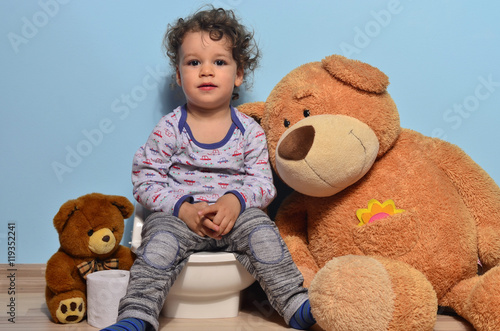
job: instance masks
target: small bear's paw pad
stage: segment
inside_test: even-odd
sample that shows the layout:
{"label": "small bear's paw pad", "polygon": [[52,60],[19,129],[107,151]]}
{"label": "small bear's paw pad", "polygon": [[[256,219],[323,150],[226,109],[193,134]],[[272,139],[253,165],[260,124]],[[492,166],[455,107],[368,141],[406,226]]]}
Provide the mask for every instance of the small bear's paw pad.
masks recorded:
{"label": "small bear's paw pad", "polygon": [[56,312],[56,315],[60,323],[77,323],[81,321],[85,315],[85,303],[83,298],[75,297],[77,298],[71,298],[63,300],[59,303],[59,307]]}

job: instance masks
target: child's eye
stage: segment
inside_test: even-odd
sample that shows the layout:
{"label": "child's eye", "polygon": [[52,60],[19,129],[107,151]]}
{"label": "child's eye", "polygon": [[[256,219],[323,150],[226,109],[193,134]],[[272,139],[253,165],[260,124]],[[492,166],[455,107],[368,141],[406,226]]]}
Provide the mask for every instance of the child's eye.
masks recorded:
{"label": "child's eye", "polygon": [[188,65],[192,66],[196,66],[200,64],[201,63],[197,60],[192,60],[188,62]]}
{"label": "child's eye", "polygon": [[221,66],[226,64],[227,63],[223,60],[216,60],[215,63],[217,66]]}

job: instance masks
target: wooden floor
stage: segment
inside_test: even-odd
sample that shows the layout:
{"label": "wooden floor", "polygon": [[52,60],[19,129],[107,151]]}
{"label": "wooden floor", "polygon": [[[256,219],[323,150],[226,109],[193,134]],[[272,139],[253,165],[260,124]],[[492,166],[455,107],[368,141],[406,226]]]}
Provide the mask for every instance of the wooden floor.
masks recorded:
{"label": "wooden floor", "polygon": [[[0,330],[45,330],[92,331],[99,330],[89,325],[86,321],[76,324],[55,324],[51,322],[47,307],[45,303],[44,294],[45,280],[44,282],[45,265],[30,264],[15,266],[15,277],[13,285],[15,286],[15,323],[9,322],[8,305],[12,297],[9,293],[10,284],[8,265],[0,265]],[[181,330],[185,331],[194,330],[220,331],[283,330],[290,330],[279,315],[270,309],[261,290],[256,286],[252,286],[245,293],[241,311],[238,317],[226,319],[174,319],[160,318],[160,330]],[[458,317],[439,315],[437,323],[434,330],[445,331],[451,331],[474,330],[469,324]],[[310,330],[318,331],[322,330],[317,325]]]}

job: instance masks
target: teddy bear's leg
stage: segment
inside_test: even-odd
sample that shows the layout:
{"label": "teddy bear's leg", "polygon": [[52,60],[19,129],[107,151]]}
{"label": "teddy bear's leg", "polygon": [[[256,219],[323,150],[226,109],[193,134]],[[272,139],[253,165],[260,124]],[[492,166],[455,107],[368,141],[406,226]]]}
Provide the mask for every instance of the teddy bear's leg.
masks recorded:
{"label": "teddy bear's leg", "polygon": [[476,330],[500,330],[500,265],[486,272],[484,275],[462,281],[457,285],[442,299],[440,303],[451,307],[460,315],[465,318],[473,325]]}
{"label": "teddy bear's leg", "polygon": [[405,263],[392,260],[387,258],[349,255],[333,259],[320,270],[314,279],[309,290],[309,295],[313,314],[319,325],[326,330],[432,330],[437,317],[437,301],[436,294],[431,284],[422,273]]}
{"label": "teddy bear's leg", "polygon": [[59,323],[77,323],[81,321],[84,317],[86,313],[86,297],[84,293],[78,290],[74,290],[72,291],[66,292],[56,295],[51,298],[47,300],[47,305],[50,313],[54,322]]}

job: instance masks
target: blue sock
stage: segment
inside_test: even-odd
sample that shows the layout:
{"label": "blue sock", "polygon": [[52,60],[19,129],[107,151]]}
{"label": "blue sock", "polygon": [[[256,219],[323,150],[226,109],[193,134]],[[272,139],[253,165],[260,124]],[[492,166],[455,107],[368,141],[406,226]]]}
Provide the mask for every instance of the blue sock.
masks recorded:
{"label": "blue sock", "polygon": [[307,329],[316,323],[316,321],[312,315],[309,300],[306,300],[299,308],[292,317],[289,324],[292,328],[301,330],[305,330]]}
{"label": "blue sock", "polygon": [[102,331],[145,331],[147,326],[148,326],[148,323],[142,320],[134,318],[126,318],[116,323],[101,330]]}

